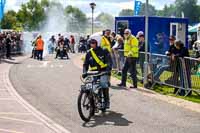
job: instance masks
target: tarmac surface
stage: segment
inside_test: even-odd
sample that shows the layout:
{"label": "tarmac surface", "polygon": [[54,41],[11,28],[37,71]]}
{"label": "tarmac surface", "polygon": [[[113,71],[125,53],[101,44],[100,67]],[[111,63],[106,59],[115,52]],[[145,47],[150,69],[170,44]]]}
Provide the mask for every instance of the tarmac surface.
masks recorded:
{"label": "tarmac surface", "polygon": [[69,132],[60,126],[58,125],[47,117],[43,115],[39,112],[33,108],[22,98],[18,94],[13,87],[9,79],[9,72],[10,68],[14,65],[19,65],[23,60],[27,58],[26,56],[24,57],[18,57],[14,58],[11,60],[1,60],[0,65],[0,133],[69,133]]}
{"label": "tarmac surface", "polygon": [[[200,129],[200,113],[189,110],[152,97],[147,96],[139,91],[133,90],[128,90],[116,87],[115,86],[115,82],[110,90],[111,104],[111,109],[105,114],[97,114],[89,123],[85,123],[80,119],[77,108],[77,100],[81,84],[80,77],[82,70],[74,64],[75,55],[73,55],[71,60],[55,60],[53,56],[49,56],[43,61],[39,61],[31,59],[28,59],[19,64],[12,66],[10,73],[10,79],[14,87],[21,97],[40,112],[56,123],[73,133],[139,133],[199,133]],[[10,104],[13,104],[13,111],[20,112],[14,108],[18,106],[12,99]],[[0,105],[5,107],[4,103],[0,99]],[[27,112],[22,111],[21,114],[25,113],[24,117],[26,118]],[[35,119],[30,117],[29,121],[33,121]],[[5,110],[0,112],[7,112]],[[3,116],[7,118],[7,115]],[[0,124],[2,119],[0,118]]]}

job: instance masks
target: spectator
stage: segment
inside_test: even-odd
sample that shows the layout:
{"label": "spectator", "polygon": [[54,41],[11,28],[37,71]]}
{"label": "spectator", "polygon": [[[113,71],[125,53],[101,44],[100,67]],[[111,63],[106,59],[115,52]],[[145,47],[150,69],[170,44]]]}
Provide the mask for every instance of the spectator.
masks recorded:
{"label": "spectator", "polygon": [[195,53],[195,58],[196,58],[200,57],[200,42],[198,41],[196,41],[193,45],[193,50]]}
{"label": "spectator", "polygon": [[35,58],[39,57],[37,55],[38,51],[37,53],[37,43],[38,37],[36,38],[31,42],[32,44],[33,49],[32,50],[32,54],[31,58],[37,59]]}
{"label": "spectator", "polygon": [[116,37],[116,33],[114,32],[112,32],[111,35],[111,47],[113,47],[117,41]]}
{"label": "spectator", "polygon": [[90,39],[90,35],[87,35],[86,42],[86,49],[89,50],[90,49],[90,45],[89,41]]}
{"label": "spectator", "polygon": [[105,32],[102,37],[101,40],[101,46],[102,48],[108,50],[111,54],[112,49],[111,48],[111,38],[110,33],[111,35],[111,31],[112,30],[109,29],[105,30]]}
{"label": "spectator", "polygon": [[113,48],[116,43],[117,43],[117,39],[116,34],[115,32],[112,32],[110,38],[111,44],[110,42],[111,46],[112,49],[111,50],[112,64],[114,69],[117,69],[117,61],[116,63],[117,59],[116,61],[117,56],[116,58],[117,54],[116,56],[116,51],[114,51],[114,48]]}
{"label": "spectator", "polygon": [[124,32],[125,39],[124,46],[124,55],[126,59],[125,58],[125,62],[122,72],[122,79],[120,84],[117,84],[119,85],[117,86],[126,87],[127,73],[130,68],[131,74],[131,75],[133,82],[133,86],[129,87],[132,88],[137,88],[137,77],[136,66],[137,60],[139,56],[139,54],[138,41],[136,37],[131,34],[131,30],[130,29],[126,29]]}
{"label": "spectator", "polygon": [[144,68],[145,56],[145,52],[144,54],[145,50],[145,38],[143,32],[140,31],[140,34],[138,31],[138,37],[137,35],[139,42],[139,53],[140,51],[139,56],[139,62],[141,70],[142,76],[143,78],[144,76]]}
{"label": "spectator", "polygon": [[73,35],[71,35],[70,38],[70,44],[72,52],[73,53],[75,53],[75,39]]}
{"label": "spectator", "polygon": [[56,40],[54,36],[52,36],[49,40],[49,46],[48,44],[49,54],[53,54],[54,52],[55,47],[56,43]]}
{"label": "spectator", "polygon": [[121,36],[117,36],[117,40],[116,44],[112,47],[113,50],[115,55],[116,63],[117,67],[118,75],[121,75],[122,69],[124,62],[124,55],[123,54],[124,50],[123,52],[124,46],[123,38]]}
{"label": "spectator", "polygon": [[36,48],[38,53],[37,55],[38,57],[37,58],[38,60],[42,60],[43,58],[44,42],[41,35],[38,37],[37,44]]}
{"label": "spectator", "polygon": [[6,57],[7,59],[11,59],[11,45],[12,41],[11,36],[12,35],[8,34],[6,40]]}
{"label": "spectator", "polygon": [[[175,44],[176,50],[174,55],[172,55],[172,59],[175,60],[177,60],[177,62],[175,74],[176,75],[174,80],[177,81],[178,81],[178,80],[180,76],[180,83],[182,84],[180,84],[182,88],[183,88],[187,87],[185,86],[185,82],[187,82],[189,88],[191,88],[191,79],[190,66],[183,61],[184,56],[185,57],[189,57],[189,52],[188,50],[181,41],[176,41]],[[179,95],[184,96],[185,94],[185,90],[181,89],[179,93]],[[186,79],[184,79],[184,75],[183,71],[185,65],[186,73],[186,77],[187,75]],[[175,88],[174,93],[176,94],[179,89],[177,88]],[[188,94],[191,95],[191,94],[192,93]]]}
{"label": "spectator", "polygon": [[168,67],[165,69],[169,69],[172,73],[172,76],[166,80],[165,79],[165,83],[172,84],[176,86],[177,85],[173,83],[176,83],[174,81],[175,73],[174,75],[175,67],[177,62],[172,59],[173,56],[171,55],[174,55],[177,50],[175,46],[175,43],[176,37],[172,35],[172,37],[171,35],[169,39],[170,45],[169,49],[166,53],[166,55],[170,57],[169,68]]}
{"label": "spectator", "polygon": [[[176,38],[174,36],[170,36],[169,40],[170,44],[169,50],[167,52],[166,50],[166,55],[169,56],[170,56],[170,58],[166,57],[162,57],[162,59],[161,63],[158,68],[156,66],[155,70],[156,70],[154,74],[154,80],[159,81],[161,80],[159,78],[162,73],[166,70],[172,70],[170,71],[174,72],[175,67],[174,65],[176,64],[174,60],[171,60],[172,56],[173,55],[174,55],[176,51],[175,42]],[[174,83],[174,74],[172,74],[172,77],[168,78],[165,82],[169,84],[171,84],[176,85],[172,83]],[[158,66],[158,63],[157,64]]]}
{"label": "spectator", "polygon": [[67,50],[67,54],[70,50],[71,52],[70,44],[70,40],[66,37],[64,41],[64,44]]}
{"label": "spectator", "polygon": [[86,50],[86,44],[87,46],[86,42],[87,43],[85,39],[82,37],[80,37],[79,44],[78,52],[83,53],[84,53],[88,50]]}

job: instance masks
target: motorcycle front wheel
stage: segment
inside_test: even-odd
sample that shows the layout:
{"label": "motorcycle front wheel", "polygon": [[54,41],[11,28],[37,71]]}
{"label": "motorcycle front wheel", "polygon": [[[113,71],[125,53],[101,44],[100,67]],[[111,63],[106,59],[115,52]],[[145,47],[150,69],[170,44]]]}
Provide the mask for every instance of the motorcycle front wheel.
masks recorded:
{"label": "motorcycle front wheel", "polygon": [[81,91],[78,97],[78,111],[80,116],[83,121],[88,122],[89,122],[91,118],[94,114],[95,109],[94,108],[94,102],[92,97],[89,92],[85,92]]}

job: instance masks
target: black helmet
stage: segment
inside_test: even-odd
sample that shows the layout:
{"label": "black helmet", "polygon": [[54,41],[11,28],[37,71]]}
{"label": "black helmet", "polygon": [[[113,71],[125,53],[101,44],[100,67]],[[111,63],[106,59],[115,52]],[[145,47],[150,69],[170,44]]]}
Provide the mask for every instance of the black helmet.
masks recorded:
{"label": "black helmet", "polygon": [[98,44],[97,40],[93,39],[92,39],[88,42],[91,44],[96,44],[97,45]]}

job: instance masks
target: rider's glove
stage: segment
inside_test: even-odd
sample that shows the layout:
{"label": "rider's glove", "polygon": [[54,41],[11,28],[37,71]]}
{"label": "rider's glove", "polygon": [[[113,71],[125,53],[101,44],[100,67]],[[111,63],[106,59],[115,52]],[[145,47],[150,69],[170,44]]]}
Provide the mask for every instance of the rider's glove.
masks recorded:
{"label": "rider's glove", "polygon": [[82,74],[82,78],[86,78],[87,77],[87,73],[83,73],[85,74]]}

